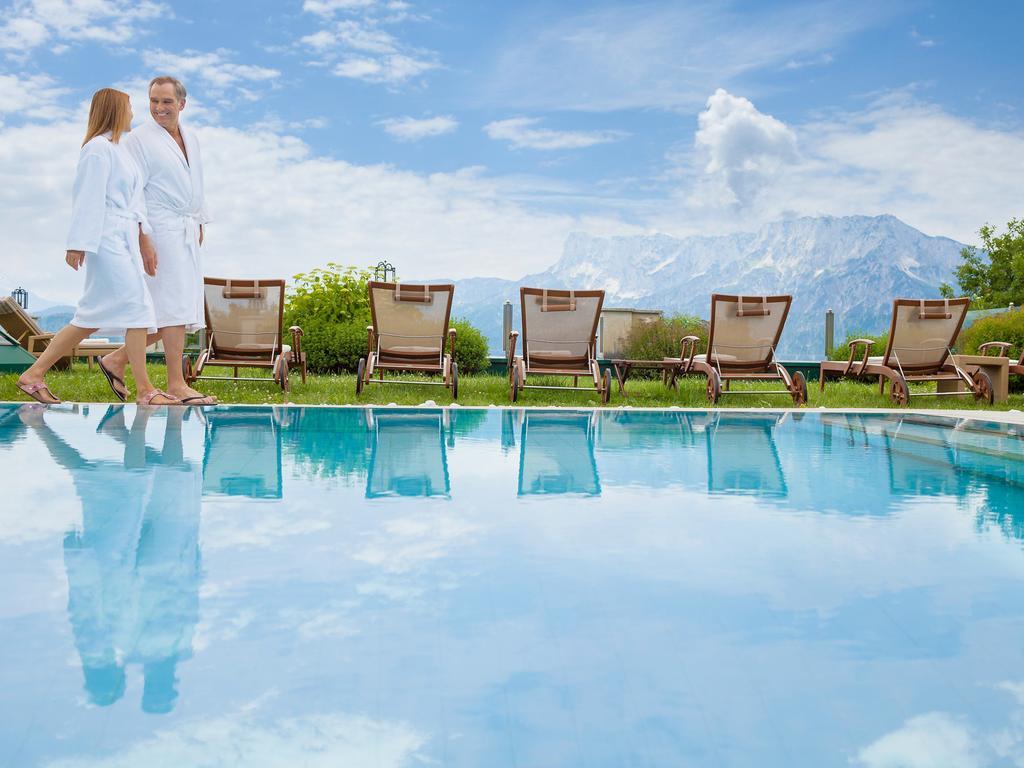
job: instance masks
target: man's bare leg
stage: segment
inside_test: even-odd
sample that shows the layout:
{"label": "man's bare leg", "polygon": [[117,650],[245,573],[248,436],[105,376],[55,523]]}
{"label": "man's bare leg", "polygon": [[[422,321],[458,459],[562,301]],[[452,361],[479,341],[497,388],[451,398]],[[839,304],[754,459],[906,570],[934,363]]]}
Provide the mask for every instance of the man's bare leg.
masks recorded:
{"label": "man's bare leg", "polygon": [[[113,352],[109,353],[101,358],[103,365],[108,371],[116,376],[123,381],[125,376],[125,372],[129,361],[128,353],[126,344]],[[147,347],[157,341],[161,338],[161,331],[159,330],[155,333],[147,334],[145,346]],[[126,390],[123,394],[127,395],[129,394]]]}
{"label": "man's bare leg", "polygon": [[[136,401],[139,402],[155,388],[148,376],[146,365],[146,358],[147,334],[144,328],[127,329],[125,344],[129,361],[136,382]],[[177,398],[170,398],[163,395],[159,395],[147,403],[154,406],[165,405],[181,405]]]}
{"label": "man's bare leg", "polygon": [[181,363],[183,355],[186,332],[186,328],[182,325],[165,327],[160,330],[162,336],[167,367],[167,392],[181,399],[190,398],[202,398],[198,400],[191,400],[188,404],[199,405],[216,403],[216,398],[207,396],[188,386],[185,381]]}

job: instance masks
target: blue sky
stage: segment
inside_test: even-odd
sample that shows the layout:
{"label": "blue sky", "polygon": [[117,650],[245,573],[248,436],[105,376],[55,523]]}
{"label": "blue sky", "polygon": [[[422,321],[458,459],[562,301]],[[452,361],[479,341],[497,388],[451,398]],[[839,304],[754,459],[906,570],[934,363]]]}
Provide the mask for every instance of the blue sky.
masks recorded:
{"label": "blue sky", "polygon": [[299,0],[268,2],[194,2],[102,0],[15,0],[0,9],[0,134],[1,226],[10,233],[14,253],[0,265],[0,282],[49,280],[55,293],[73,298],[78,284],[58,268],[69,193],[86,101],[94,89],[114,83],[132,93],[138,119],[145,119],[144,84],[153,74],[176,74],[190,87],[185,118],[200,131],[213,212],[208,260],[217,270],[296,271],[334,260],[365,264],[385,257],[404,265],[406,277],[493,275],[515,277],[554,262],[569,231],[619,235],[659,231],[679,236],[750,228],[782,216],[893,213],[926,232],[970,240],[980,225],[1020,215],[1024,169],[1024,107],[1019,40],[1024,2],[825,2],[471,3],[388,0]]}

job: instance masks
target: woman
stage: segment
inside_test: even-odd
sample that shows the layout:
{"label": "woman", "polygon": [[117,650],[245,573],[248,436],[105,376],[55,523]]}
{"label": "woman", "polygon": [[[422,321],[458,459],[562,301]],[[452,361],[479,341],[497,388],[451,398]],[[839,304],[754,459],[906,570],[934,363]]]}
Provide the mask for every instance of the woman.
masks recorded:
{"label": "woman", "polygon": [[52,404],[61,402],[45,385],[44,374],[60,359],[72,353],[77,344],[100,328],[125,328],[125,344],[138,391],[138,405],[177,405],[181,401],[155,388],[147,376],[145,351],[147,330],[156,326],[154,307],[145,282],[138,232],[150,233],[146,219],[141,174],[127,149],[119,145],[121,135],[131,130],[132,111],[128,94],[105,87],[94,94],[73,190],[72,220],[67,242],[66,263],[77,271],[84,263],[86,272],[85,289],[71,323],[57,333],[37,360],[19,379],[16,387],[40,403]]}

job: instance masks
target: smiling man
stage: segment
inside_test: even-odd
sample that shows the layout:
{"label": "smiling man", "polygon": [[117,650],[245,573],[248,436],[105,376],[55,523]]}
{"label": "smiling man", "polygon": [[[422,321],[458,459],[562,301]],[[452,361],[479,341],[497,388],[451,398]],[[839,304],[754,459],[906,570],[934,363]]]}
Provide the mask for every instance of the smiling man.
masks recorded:
{"label": "smiling man", "polygon": [[[200,150],[195,132],[181,125],[180,116],[186,105],[186,88],[174,77],[160,76],[149,82],[149,107],[154,122],[145,122],[126,137],[125,144],[140,166],[149,221],[154,233],[140,236],[140,245],[149,288],[156,309],[157,331],[149,335],[148,344],[162,338],[168,369],[167,391],[185,404],[196,405],[212,404],[216,400],[189,387],[184,380],[181,364],[186,332],[202,329],[205,324],[202,271],[199,249],[204,239],[204,226],[210,219],[206,211]],[[101,368],[119,398],[127,391],[122,380],[127,358],[124,347],[102,359]]]}

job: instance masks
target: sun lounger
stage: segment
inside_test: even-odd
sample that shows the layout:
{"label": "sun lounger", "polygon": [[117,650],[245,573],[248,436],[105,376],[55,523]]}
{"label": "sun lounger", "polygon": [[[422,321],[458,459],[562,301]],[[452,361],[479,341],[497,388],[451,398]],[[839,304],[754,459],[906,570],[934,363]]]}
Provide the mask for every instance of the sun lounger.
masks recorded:
{"label": "sun lounger", "polygon": [[[361,393],[366,384],[407,383],[448,387],[454,400],[458,393],[458,367],[454,360],[456,333],[449,325],[454,289],[453,284],[417,285],[370,281],[368,287],[372,324],[367,327],[368,337],[367,356],[358,362],[355,392]],[[384,377],[386,371],[442,376],[440,381],[388,381]],[[445,352],[446,337],[449,345],[449,353]]]}
{"label": "sun lounger", "polygon": [[450,430],[449,411],[392,411],[384,409],[373,409],[368,411],[367,425],[373,435],[373,444],[367,480],[366,498],[396,497],[417,497],[450,498],[450,482],[447,463],[445,434]]}
{"label": "sun lounger", "polygon": [[[782,333],[792,301],[791,295],[765,296],[749,296],[712,294],[707,354],[696,354],[697,336],[683,337],[680,358],[664,358],[665,362],[684,363],[672,376],[699,373],[707,376],[706,397],[714,405],[726,394],[762,396],[768,394],[785,394],[790,396],[797,407],[807,402],[806,378],[799,372],[792,375],[778,362],[775,350]],[[730,390],[731,381],[782,381],[785,390]]]}
{"label": "sun lounger", "polygon": [[[522,353],[518,358],[515,354],[519,334],[513,330],[510,334],[507,359],[512,403],[516,402],[522,390],[529,388],[591,391],[590,387],[578,387],[579,377],[592,378],[594,391],[600,396],[602,404],[608,402],[611,388],[609,371],[601,372],[596,357],[596,333],[605,294],[603,290],[578,291],[531,288],[522,287],[521,292]],[[528,384],[529,375],[572,377],[572,386]]]}
{"label": "sun lounger", "polygon": [[240,409],[214,408],[205,411],[206,428],[203,467],[203,496],[240,496],[263,499],[282,499],[282,448],[281,419],[273,408],[257,408]]}
{"label": "sun lounger", "polygon": [[[979,355],[988,355],[990,350],[996,350],[997,354],[993,357],[1008,357],[1009,351],[1012,347],[1011,343],[995,341],[993,342],[987,342],[979,346],[978,351]],[[1009,375],[1017,375],[1024,376],[1024,347],[1022,347],[1020,358],[1015,363],[1011,361],[1008,368]]]}
{"label": "sun lounger", "polygon": [[[290,328],[292,346],[283,343],[284,280],[238,280],[206,277],[204,281],[206,326],[206,346],[200,353],[194,365],[187,354],[183,356],[182,364],[186,381],[190,384],[199,379],[269,381],[253,377],[239,377],[239,367],[271,369],[272,380],[286,392],[289,388],[289,367],[300,368],[302,383],[306,382],[306,358],[301,349],[302,330],[297,325]],[[206,366],[233,368],[234,376],[205,376],[201,373]]]}
{"label": "sun lounger", "polygon": [[[12,297],[0,297],[0,326],[34,357],[38,357],[49,344],[55,334],[43,331],[34,318],[27,313]],[[93,358],[104,355],[119,348],[121,343],[99,338],[86,338],[75,347],[71,354],[60,361],[57,368],[67,368],[74,357],[85,357],[91,367]]]}
{"label": "sun lounger", "polygon": [[[970,301],[966,298],[932,300],[898,299],[894,301],[888,342],[883,356],[869,356],[873,341],[866,339],[856,339],[849,343],[850,353],[848,361],[823,361],[820,365],[820,386],[823,391],[828,376],[859,378],[877,378],[882,394],[888,381],[892,401],[900,405],[907,405],[911,397],[944,395],[971,395],[992,404],[995,391],[990,377],[980,369],[971,374],[958,364],[951,350],[963,323]],[[917,382],[963,383],[965,391],[949,391],[949,387],[942,387],[943,391],[911,392],[909,385]]]}
{"label": "sun lounger", "polygon": [[595,429],[595,412],[526,411],[522,429],[518,492],[518,496],[576,494],[586,496],[600,496],[601,488],[594,453]]}

